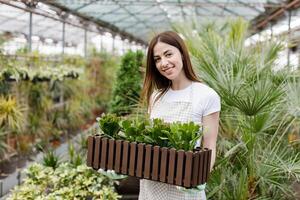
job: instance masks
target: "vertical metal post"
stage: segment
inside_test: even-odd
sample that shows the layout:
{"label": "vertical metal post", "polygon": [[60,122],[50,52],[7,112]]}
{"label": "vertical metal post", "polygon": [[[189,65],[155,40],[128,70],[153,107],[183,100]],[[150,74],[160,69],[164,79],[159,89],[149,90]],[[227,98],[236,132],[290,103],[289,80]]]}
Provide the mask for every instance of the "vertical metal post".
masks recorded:
{"label": "vertical metal post", "polygon": [[125,39],[123,39],[122,42],[122,51],[124,55],[125,52]]}
{"label": "vertical metal post", "polygon": [[272,39],[273,35],[273,24],[271,23],[270,25],[271,37]]}
{"label": "vertical metal post", "polygon": [[84,56],[87,57],[87,30],[85,27],[84,32]]}
{"label": "vertical metal post", "polygon": [[288,52],[287,53],[287,64],[289,67],[290,63],[290,52],[289,45],[291,34],[290,32],[291,28],[291,15],[292,13],[290,9],[288,12],[288,35],[287,48]]}
{"label": "vertical metal post", "polygon": [[65,51],[64,52],[65,48],[65,22],[63,22],[62,26],[63,24],[62,31],[62,55],[64,55]]}
{"label": "vertical metal post", "polygon": [[18,185],[21,185],[21,170],[18,169],[17,174]]}
{"label": "vertical metal post", "polygon": [[298,45],[298,70],[300,70],[300,50],[299,52],[300,45]]}
{"label": "vertical metal post", "polygon": [[104,50],[103,47],[104,49],[103,44],[103,35],[100,34],[100,40],[101,46],[100,47],[100,51],[103,51]]}
{"label": "vertical metal post", "polygon": [[0,181],[0,197],[3,197],[3,181]]}
{"label": "vertical metal post", "polygon": [[115,36],[113,33],[112,38],[112,53],[114,56],[115,52]]}
{"label": "vertical metal post", "polygon": [[29,31],[28,46],[29,52],[33,51],[32,50],[32,12],[29,12]]}

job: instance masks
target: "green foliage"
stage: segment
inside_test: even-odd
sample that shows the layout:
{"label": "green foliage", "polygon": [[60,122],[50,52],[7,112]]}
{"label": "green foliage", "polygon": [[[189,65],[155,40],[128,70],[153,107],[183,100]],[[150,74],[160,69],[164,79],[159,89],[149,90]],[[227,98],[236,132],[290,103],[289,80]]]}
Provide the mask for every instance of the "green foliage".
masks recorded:
{"label": "green foliage", "polygon": [[46,152],[43,157],[43,165],[47,167],[53,167],[51,168],[55,169],[59,166],[60,162],[59,164],[60,161],[58,160],[60,160],[59,156],[55,155],[54,151],[52,150],[50,150]]}
{"label": "green foliage", "polygon": [[195,147],[197,140],[200,139],[201,135],[199,132],[200,128],[201,127],[193,122],[185,123],[178,122],[176,123],[171,123],[170,126],[170,131],[171,132],[167,133],[167,137],[171,146],[177,149],[182,149],[186,151],[193,150]]}
{"label": "green foliage", "polygon": [[165,138],[168,138],[168,134],[171,132],[169,124],[165,123],[162,119],[153,119],[151,126],[147,126],[146,129],[146,133],[144,136],[144,142],[150,144],[154,145],[158,145],[162,147],[168,147],[168,140]]}
{"label": "green foliage", "polygon": [[199,76],[203,81],[216,90],[221,97],[222,103],[220,134],[217,145],[218,149],[217,159],[209,181],[207,185],[209,199],[225,200],[230,199],[234,200],[259,199],[296,199],[291,187],[293,181],[300,179],[300,165],[299,148],[289,143],[288,138],[289,131],[299,122],[299,82],[295,81],[300,79],[297,73],[285,69],[278,71],[273,70],[283,46],[280,42],[272,40],[245,47],[248,25],[245,21],[238,19],[227,23],[219,30],[213,25],[200,25],[196,23],[191,26],[187,24],[175,27],[185,38],[192,56],[193,65],[197,67]]}
{"label": "green foliage", "polygon": [[73,144],[71,143],[69,143],[68,147],[68,151],[70,159],[69,163],[70,161],[70,165],[71,164],[76,167],[83,164],[83,160],[81,155],[78,152],[77,154]]}
{"label": "green foliage", "polygon": [[121,119],[114,114],[102,114],[101,118],[97,118],[98,124],[100,128],[100,130],[102,130],[105,136],[112,138],[118,138],[118,132],[119,132],[121,128],[119,124],[120,120]]}
{"label": "green foliage", "polygon": [[24,117],[24,113],[26,109],[25,107],[19,104],[16,100],[17,99],[10,96],[7,97],[1,96],[0,97],[0,127],[5,127],[11,131],[15,131],[17,132],[23,129],[24,125],[24,121],[25,121]]}
{"label": "green foliage", "polygon": [[202,133],[199,126],[193,122],[185,123],[178,122],[170,123],[166,123],[160,119],[156,119],[150,120],[144,117],[135,117],[133,118],[125,117],[121,119],[114,114],[106,114],[98,119],[99,123],[99,128],[103,131],[104,135],[110,138],[119,139],[123,139],[127,140],[131,142],[137,142],[155,145],[158,145],[162,147],[172,147],[178,149],[182,149],[187,151],[195,148],[196,141],[202,137]]}
{"label": "green foliage", "polygon": [[1,161],[4,156],[6,152],[6,150],[8,147],[5,140],[5,137],[7,133],[5,132],[3,128],[0,128],[0,159]]}
{"label": "green foliage", "polygon": [[84,165],[74,166],[68,163],[63,163],[54,170],[53,168],[40,165],[35,163],[26,170],[27,177],[21,185],[15,187],[7,199],[9,200],[30,199],[43,199],[47,200],[62,199],[86,199],[90,198],[99,200],[103,199],[108,200],[116,200],[121,197],[114,191],[113,185],[113,181],[101,174]]}
{"label": "green foliage", "polygon": [[136,118],[138,119],[124,119],[121,123],[122,130],[124,134],[124,138],[129,141],[132,142],[144,142],[144,137],[146,134],[146,126],[149,126],[149,121],[145,121],[147,120]]}
{"label": "green foliage", "polygon": [[139,97],[142,81],[142,75],[140,71],[140,67],[142,66],[143,53],[140,51],[134,52],[130,51],[126,53],[122,59],[120,68],[117,73],[116,82],[114,86],[112,100],[110,103],[110,112],[115,113],[118,115],[123,115],[131,113],[134,105],[135,105],[136,101]]}

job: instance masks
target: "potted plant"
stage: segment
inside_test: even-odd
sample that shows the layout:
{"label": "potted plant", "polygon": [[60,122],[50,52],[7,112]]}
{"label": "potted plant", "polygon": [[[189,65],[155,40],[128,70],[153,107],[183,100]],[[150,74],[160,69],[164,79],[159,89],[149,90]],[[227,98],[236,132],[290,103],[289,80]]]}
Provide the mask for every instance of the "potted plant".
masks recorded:
{"label": "potted plant", "polygon": [[[211,150],[205,149],[194,149],[196,142],[201,136],[199,133],[200,126],[192,122],[188,123],[182,123],[178,122],[170,123],[164,123],[159,119],[151,121],[144,119],[126,119],[122,121],[114,115],[103,115],[98,121],[103,134],[94,136],[89,136],[88,141],[88,150],[87,165],[96,169],[101,168],[105,170],[115,170],[115,172],[128,175],[181,186],[188,188],[194,187],[207,181],[210,169],[210,164]],[[159,136],[154,134],[159,132],[164,133]]]}
{"label": "potted plant", "polygon": [[26,108],[22,106],[17,103],[16,99],[10,96],[6,97],[2,96],[0,98],[0,126],[4,128],[9,132],[7,135],[7,142],[10,149],[11,150],[15,150],[16,148],[16,137],[15,133],[19,132],[23,129],[25,121],[23,114],[25,112]]}

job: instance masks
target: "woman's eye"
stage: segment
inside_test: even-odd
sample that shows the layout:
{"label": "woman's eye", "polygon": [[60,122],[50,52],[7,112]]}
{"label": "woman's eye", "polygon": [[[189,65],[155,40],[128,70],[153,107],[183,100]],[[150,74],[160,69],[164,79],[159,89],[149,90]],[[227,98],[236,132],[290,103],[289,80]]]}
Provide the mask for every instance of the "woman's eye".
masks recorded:
{"label": "woman's eye", "polygon": [[157,58],[155,59],[154,60],[156,64],[160,59],[161,58]]}
{"label": "woman's eye", "polygon": [[167,56],[165,57],[171,57],[172,54],[170,53],[165,55]]}

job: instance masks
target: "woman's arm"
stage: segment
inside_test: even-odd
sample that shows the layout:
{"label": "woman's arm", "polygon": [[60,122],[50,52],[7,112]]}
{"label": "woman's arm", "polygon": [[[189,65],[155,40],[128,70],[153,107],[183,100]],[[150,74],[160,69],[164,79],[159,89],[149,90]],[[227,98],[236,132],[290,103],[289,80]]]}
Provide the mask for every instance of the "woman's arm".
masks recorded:
{"label": "woman's arm", "polygon": [[203,117],[203,126],[204,130],[203,141],[203,146],[204,148],[208,148],[212,150],[211,164],[210,168],[212,169],[215,162],[216,156],[216,143],[218,134],[219,120],[219,112],[214,112],[216,113],[213,113]]}

